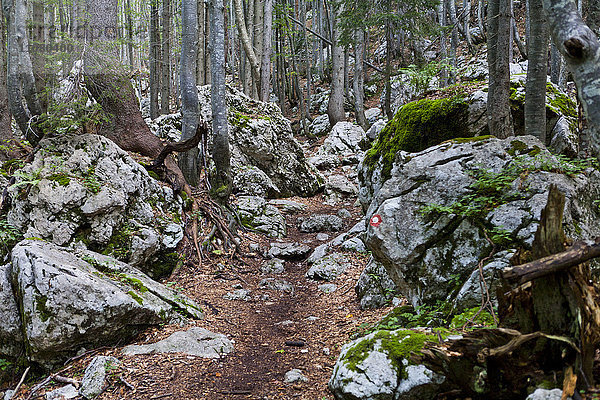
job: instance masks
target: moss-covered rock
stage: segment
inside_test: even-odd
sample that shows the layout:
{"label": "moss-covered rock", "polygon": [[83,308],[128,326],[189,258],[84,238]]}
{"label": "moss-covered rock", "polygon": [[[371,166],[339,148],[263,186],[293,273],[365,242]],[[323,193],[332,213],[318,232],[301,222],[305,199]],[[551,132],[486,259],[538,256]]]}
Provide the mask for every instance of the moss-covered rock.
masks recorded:
{"label": "moss-covered rock", "polygon": [[418,353],[428,341],[437,341],[437,337],[416,331],[399,329],[394,331],[380,330],[344,345],[334,369],[333,375],[329,382],[329,387],[334,393],[338,399],[363,399],[382,400],[426,398],[433,398],[444,378],[427,369],[422,365],[412,365],[410,359],[411,353]]}
{"label": "moss-covered rock", "polygon": [[378,138],[365,156],[364,164],[373,169],[381,160],[383,167],[383,176],[389,176],[395,156],[399,151],[418,152],[449,139],[468,136],[467,124],[468,112],[468,105],[463,96],[459,94],[451,97],[438,99],[425,99],[409,103],[400,108],[394,117],[381,132]]}

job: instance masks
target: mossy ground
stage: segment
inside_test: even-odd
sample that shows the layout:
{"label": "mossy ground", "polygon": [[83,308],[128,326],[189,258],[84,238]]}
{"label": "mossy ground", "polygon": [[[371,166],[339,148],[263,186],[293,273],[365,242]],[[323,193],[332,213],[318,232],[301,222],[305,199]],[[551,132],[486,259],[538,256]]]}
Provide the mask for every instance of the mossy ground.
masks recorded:
{"label": "mossy ground", "polygon": [[381,132],[377,140],[367,152],[365,159],[365,165],[372,169],[381,161],[383,165],[383,177],[389,177],[395,157],[398,151],[418,152],[449,139],[468,136],[467,124],[468,110],[468,105],[461,93],[451,97],[438,99],[425,99],[409,103],[403,106]]}

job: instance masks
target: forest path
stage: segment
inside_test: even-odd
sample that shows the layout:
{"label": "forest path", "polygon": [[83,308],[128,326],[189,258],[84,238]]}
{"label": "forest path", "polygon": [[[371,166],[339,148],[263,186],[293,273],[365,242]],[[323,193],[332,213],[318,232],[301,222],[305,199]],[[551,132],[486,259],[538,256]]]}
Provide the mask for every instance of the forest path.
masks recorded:
{"label": "forest path", "polygon": [[[342,345],[348,341],[351,333],[360,330],[363,324],[376,322],[389,309],[361,310],[354,290],[358,278],[368,259],[368,255],[349,252],[344,252],[351,265],[345,273],[332,282],[338,286],[336,292],[325,294],[317,288],[323,282],[309,280],[304,276],[308,268],[306,261],[285,261],[285,273],[278,275],[262,273],[260,267],[265,261],[262,255],[249,253],[243,258],[244,262],[214,256],[199,267],[184,266],[172,279],[172,285],[201,304],[205,312],[205,319],[184,327],[173,325],[147,330],[136,339],[136,344],[151,343],[164,339],[173,332],[199,326],[214,332],[225,334],[234,341],[235,352],[219,359],[211,360],[179,354],[163,354],[123,356],[119,348],[101,352],[113,355],[123,362],[121,376],[135,391],[118,379],[98,399],[112,399],[306,399],[315,400],[334,399],[326,387]],[[273,242],[305,242],[312,248],[324,243],[316,239],[316,233],[302,233],[297,230],[298,218],[319,214],[335,214],[341,207],[350,210],[353,216],[345,220],[343,232],[349,230],[361,217],[360,209],[352,206],[357,198],[350,198],[334,208],[324,205],[322,194],[309,199],[297,198],[291,199],[309,206],[303,213],[287,216],[288,237],[279,241],[252,233],[243,233],[243,248],[245,252],[250,242],[259,243],[264,251]],[[259,288],[259,282],[266,277],[288,281],[295,287],[293,293]],[[284,383],[285,372],[299,368],[308,380],[304,382]],[[250,291],[248,301],[223,299],[224,295],[241,287]],[[74,371],[81,371],[90,361],[91,355],[77,361]],[[285,341],[304,341],[304,347],[287,346]],[[331,232],[329,240],[341,233]]]}

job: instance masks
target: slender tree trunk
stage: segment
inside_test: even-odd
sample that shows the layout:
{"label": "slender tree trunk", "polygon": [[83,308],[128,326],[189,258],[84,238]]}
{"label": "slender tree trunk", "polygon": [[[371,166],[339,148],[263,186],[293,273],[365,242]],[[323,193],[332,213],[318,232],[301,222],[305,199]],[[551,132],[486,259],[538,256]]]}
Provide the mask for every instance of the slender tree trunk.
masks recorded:
{"label": "slender tree trunk", "polygon": [[150,117],[153,119],[157,118],[159,114],[158,97],[160,82],[159,55],[160,51],[159,32],[159,13],[158,0],[151,0],[150,23],[150,55],[149,66],[150,71],[149,80],[150,102]]}
{"label": "slender tree trunk", "polygon": [[365,47],[364,43],[365,35],[363,30],[357,30],[355,33],[355,44],[354,48],[355,52],[355,66],[353,83],[353,87],[355,98],[355,103],[356,121],[364,130],[368,130],[369,124],[367,120],[366,121],[364,106],[364,84],[363,65],[362,61]]}
{"label": "slender tree trunk", "polygon": [[[263,39],[264,21],[264,0],[254,0],[254,21],[253,25],[254,29],[253,38],[255,52],[258,60],[261,64],[260,68],[262,68]],[[256,99],[260,99],[258,88],[260,87],[261,81],[258,82],[253,82],[252,89],[253,90],[252,97]],[[262,81],[262,73],[261,75],[261,79]]]}
{"label": "slender tree trunk", "polygon": [[455,5],[454,0],[447,0],[447,7],[448,13],[450,17],[450,21],[452,25],[449,56],[452,68],[449,79],[450,83],[455,83],[455,72],[457,65],[457,61],[458,35],[458,29],[459,25],[456,14],[456,9]]}
{"label": "slender tree trunk", "polygon": [[206,85],[205,76],[205,60],[206,56],[205,37],[205,6],[203,0],[197,0],[197,11],[198,41],[197,52],[198,56],[197,61],[197,70],[196,79],[198,85]]}
{"label": "slender tree trunk", "polygon": [[[2,51],[0,54],[0,161],[4,161],[8,159],[12,158],[16,155],[12,148],[12,142],[16,140],[11,127],[11,118],[8,101],[7,90],[7,84],[6,53]],[[6,48],[5,23],[3,7],[0,7],[0,45],[2,49]]]}
{"label": "slender tree trunk", "polygon": [[216,169],[215,174],[212,178],[212,189],[211,193],[216,200],[223,204],[227,203],[232,187],[230,164],[230,156],[227,113],[227,107],[225,101],[225,40],[224,9],[223,0],[211,0],[210,4],[211,22],[210,50],[211,58],[211,92],[212,126],[213,133],[212,156]]}
{"label": "slender tree trunk", "polygon": [[161,114],[169,114],[170,110],[171,71],[171,65],[170,61],[171,53],[170,47],[171,37],[171,0],[162,0],[162,41],[161,39],[162,46],[161,69],[162,73],[161,90]]}
{"label": "slender tree trunk", "polygon": [[134,63],[133,40],[134,42],[133,35],[133,25],[132,16],[133,10],[131,7],[131,0],[126,0],[125,4],[126,8],[127,33],[128,37],[127,45],[128,53],[128,57],[130,68],[133,71],[135,68]]}
{"label": "slender tree trunk", "polygon": [[308,0],[304,0],[301,4],[301,20],[303,32],[306,67],[306,80],[307,92],[305,104],[305,116],[307,120],[312,120],[310,115],[311,101],[310,101],[312,89],[312,82],[311,59],[309,49],[309,41],[306,23],[307,6]]}
{"label": "slender tree trunk", "polygon": [[525,129],[526,134],[536,136],[542,143],[546,143],[546,104],[545,100],[547,76],[548,46],[548,22],[544,12],[540,12],[543,8],[543,0],[529,0],[531,20],[531,33],[529,53],[529,60],[527,73],[525,102],[524,107]]}
{"label": "slender tree trunk", "polygon": [[384,111],[389,120],[392,120],[393,114],[391,108],[391,78],[392,44],[392,38],[391,29],[389,21],[386,21],[385,34],[386,32],[386,61],[384,78],[385,84]]}
{"label": "slender tree trunk", "polygon": [[[182,133],[181,142],[193,137],[196,133],[199,118],[198,99],[198,93],[196,85],[197,35],[197,0],[182,0],[182,42],[180,76],[180,81],[182,104]],[[198,149],[197,147],[179,155],[179,166],[189,184],[193,186],[197,186],[199,181]]]}
{"label": "slender tree trunk", "polygon": [[272,22],[273,0],[265,0],[264,5],[264,18],[263,41],[263,49],[260,72],[261,74],[260,95],[260,100],[265,102],[269,101],[270,92],[271,68],[272,40]]}
{"label": "slender tree trunk", "polygon": [[486,38],[486,34],[485,13],[485,0],[478,0],[477,15],[477,23],[482,36],[482,37]]}
{"label": "slender tree trunk", "polygon": [[235,6],[235,12],[236,24],[238,31],[244,50],[249,61],[252,73],[253,78],[256,82],[260,82],[260,65],[255,53],[252,47],[252,42],[248,34],[246,27],[243,11],[242,0],[234,0]]}
{"label": "slender tree trunk", "polygon": [[513,135],[512,119],[509,100],[510,96],[510,80],[509,57],[511,17],[510,10],[510,0],[490,0],[488,7],[488,50],[489,84],[487,108],[489,132],[499,138],[505,138]]}
{"label": "slender tree trunk", "polygon": [[[345,120],[345,114],[343,105],[344,101],[344,53],[343,49],[339,43],[339,39],[341,33],[335,18],[333,21],[332,54],[332,75],[331,92],[328,104],[328,114],[330,123],[332,127],[338,122]],[[341,13],[341,5],[340,8],[336,14]]]}
{"label": "slender tree trunk", "polygon": [[[437,6],[438,20],[441,28],[445,28],[446,24],[446,9],[444,1],[440,1]],[[447,44],[446,33],[442,30],[440,37],[440,59],[445,63],[447,56]],[[446,87],[448,76],[447,71],[445,68],[440,71],[440,88]]]}
{"label": "slender tree trunk", "polygon": [[517,28],[516,22],[514,18],[511,18],[512,31],[515,43],[516,43],[519,50],[519,52],[524,60],[528,60],[528,54],[526,46],[522,41],[518,31],[518,26]]}

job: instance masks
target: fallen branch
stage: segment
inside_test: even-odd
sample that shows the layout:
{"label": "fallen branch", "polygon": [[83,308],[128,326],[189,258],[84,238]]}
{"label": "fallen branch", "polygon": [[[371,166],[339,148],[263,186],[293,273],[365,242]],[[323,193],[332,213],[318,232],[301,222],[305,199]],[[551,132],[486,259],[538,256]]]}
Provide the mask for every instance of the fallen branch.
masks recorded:
{"label": "fallen branch", "polygon": [[577,242],[566,251],[548,256],[519,266],[505,268],[501,273],[503,278],[509,281],[522,284],[541,277],[565,270],[583,263],[589,260],[600,256],[600,237],[594,239],[584,240]]}
{"label": "fallen branch", "polygon": [[17,393],[20,387],[23,383],[30,369],[30,367],[27,367],[22,376],[20,380],[15,388],[13,393],[9,398],[9,400],[11,400]]}

